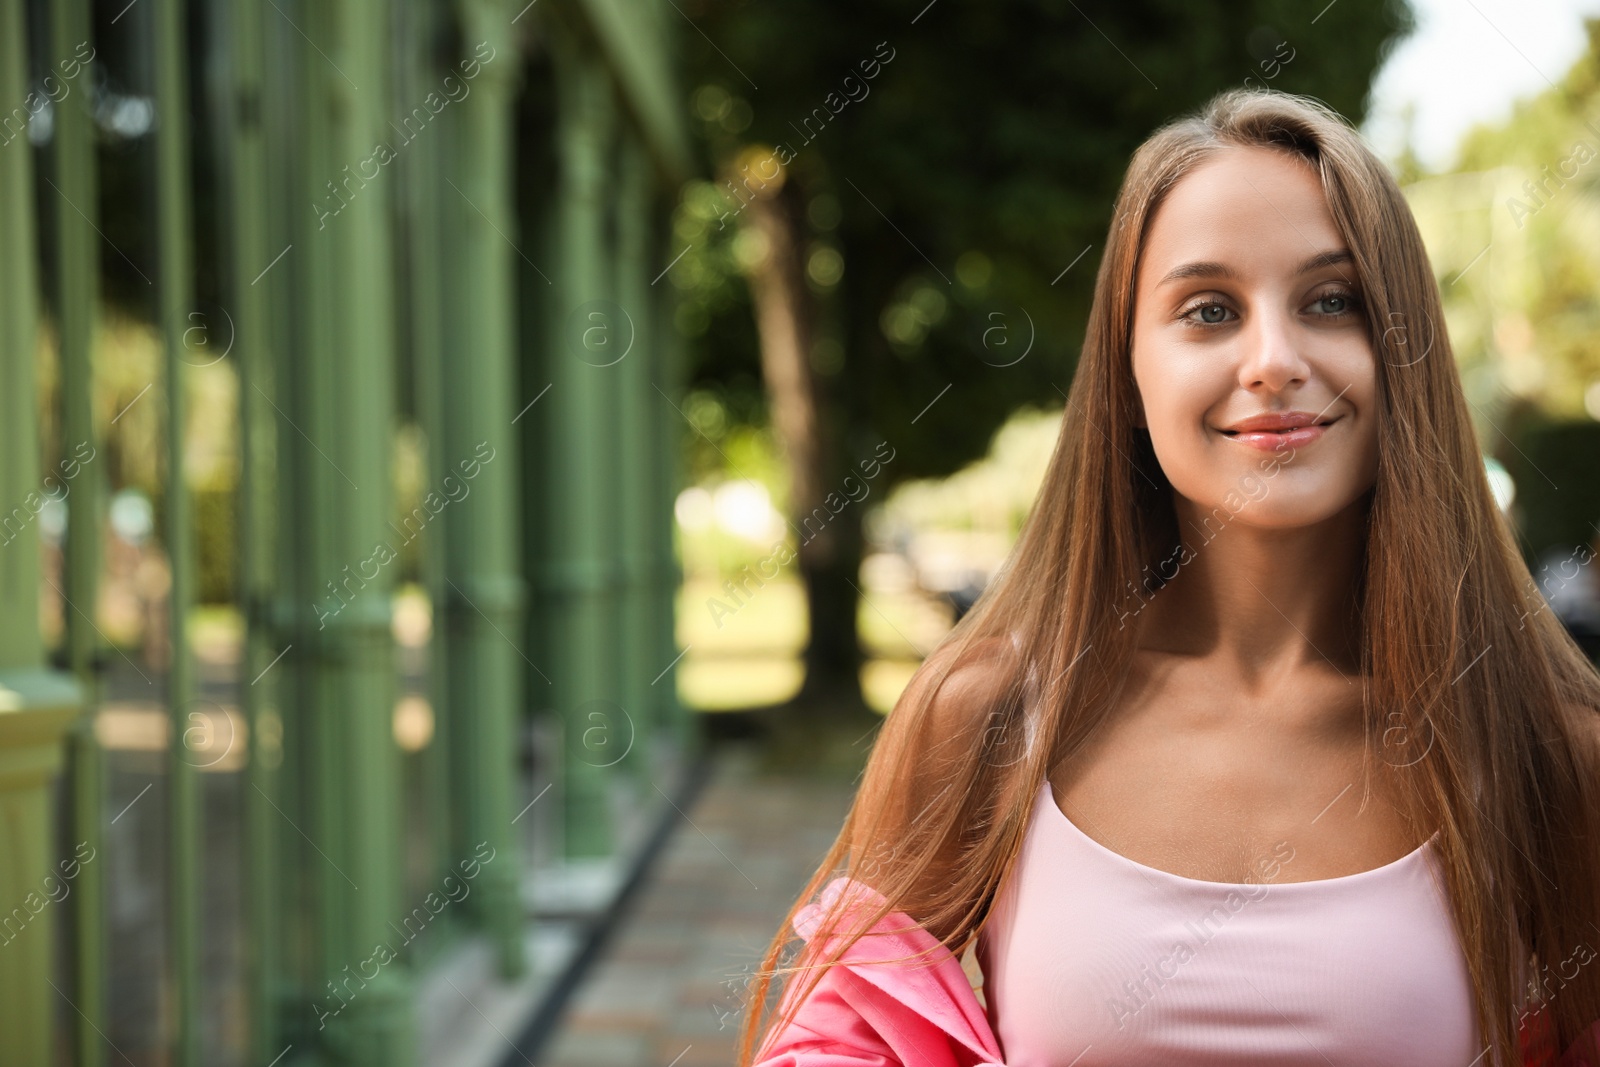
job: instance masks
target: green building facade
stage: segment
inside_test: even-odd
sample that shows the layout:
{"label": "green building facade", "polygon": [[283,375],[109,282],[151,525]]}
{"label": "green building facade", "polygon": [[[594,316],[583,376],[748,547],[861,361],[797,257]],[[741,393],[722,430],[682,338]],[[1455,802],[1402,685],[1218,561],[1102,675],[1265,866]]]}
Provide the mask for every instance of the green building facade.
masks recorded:
{"label": "green building facade", "polygon": [[[673,501],[677,492],[682,368],[672,323],[670,207],[694,167],[669,46],[683,19],[658,0],[163,0],[0,0],[0,632],[0,1065],[145,1063],[253,1065],[487,1063],[515,1054],[521,1027],[559,985],[566,957],[539,933],[605,911],[692,776],[699,740],[675,690]],[[163,639],[126,649],[99,624],[128,467],[128,418],[160,426],[147,555],[160,561]],[[108,266],[131,282],[161,350],[145,392],[111,396],[102,326]],[[196,657],[196,624],[219,565],[238,630],[234,660]],[[234,426],[232,475],[221,490],[193,476],[194,426],[210,418]],[[399,594],[425,607],[423,641],[397,641]],[[124,758],[115,724],[155,722],[157,742]],[[224,368],[228,410],[194,382]],[[107,128],[144,123],[110,152]]]}

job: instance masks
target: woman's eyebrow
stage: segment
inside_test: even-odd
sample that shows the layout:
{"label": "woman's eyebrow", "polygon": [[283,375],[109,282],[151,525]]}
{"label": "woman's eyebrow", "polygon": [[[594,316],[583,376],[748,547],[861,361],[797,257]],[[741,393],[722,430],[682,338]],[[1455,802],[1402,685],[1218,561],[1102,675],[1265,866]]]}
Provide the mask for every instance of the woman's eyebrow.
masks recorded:
{"label": "woman's eyebrow", "polygon": [[[1178,266],[1164,276],[1157,284],[1157,288],[1176,281],[1194,278],[1219,278],[1240,281],[1240,274],[1224,263],[1212,261],[1197,261]],[[1297,268],[1295,273],[1299,275],[1327,266],[1342,263],[1353,262],[1353,257],[1349,251],[1341,248],[1322,251],[1310,257]]]}

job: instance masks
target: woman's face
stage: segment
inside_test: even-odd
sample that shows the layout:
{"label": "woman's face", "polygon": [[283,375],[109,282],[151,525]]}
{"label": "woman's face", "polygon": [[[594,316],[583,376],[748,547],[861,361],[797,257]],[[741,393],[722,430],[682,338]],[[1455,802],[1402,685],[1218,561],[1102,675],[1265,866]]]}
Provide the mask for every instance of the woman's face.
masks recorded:
{"label": "woman's face", "polygon": [[[1177,493],[1205,515],[1219,507],[1254,526],[1287,527],[1312,524],[1340,512],[1373,484],[1376,475],[1375,366],[1355,270],[1310,163],[1271,149],[1230,147],[1219,151],[1173,186],[1151,222],[1135,283],[1132,361],[1139,402],[1136,424],[1148,428],[1155,454]],[[1297,414],[1309,427],[1281,433],[1241,424],[1258,417]]]}

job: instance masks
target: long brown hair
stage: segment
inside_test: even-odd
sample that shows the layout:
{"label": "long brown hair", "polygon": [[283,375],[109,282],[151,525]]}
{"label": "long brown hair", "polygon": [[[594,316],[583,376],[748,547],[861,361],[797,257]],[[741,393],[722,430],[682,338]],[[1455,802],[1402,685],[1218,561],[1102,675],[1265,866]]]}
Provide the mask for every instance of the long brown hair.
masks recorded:
{"label": "long brown hair", "polygon": [[[1440,293],[1413,217],[1393,177],[1344,118],[1319,101],[1273,90],[1234,89],[1154,133],[1135,151],[1116,200],[1078,366],[1044,484],[1015,546],[983,595],[924,662],[881,727],[841,833],[788,913],[749,986],[738,1063],[751,1064],[758,1035],[781,1029],[822,974],[862,932],[890,910],[903,910],[958,956],[970,947],[1020,849],[1028,815],[1050,767],[1077,750],[1114,707],[1137,645],[1131,618],[1163,585],[1181,537],[1168,483],[1144,429],[1137,428],[1130,348],[1136,267],[1151,218],[1171,186],[1221,147],[1258,145],[1295,154],[1317,170],[1334,221],[1353,256],[1376,364],[1380,450],[1358,588],[1366,768],[1404,767],[1401,804],[1414,831],[1426,833],[1433,812],[1454,922],[1469,965],[1481,1037],[1495,1051],[1485,1063],[1519,1064],[1519,1025],[1535,1008],[1554,1021],[1558,1049],[1568,1049],[1600,1015],[1600,965],[1591,966],[1600,933],[1600,675],[1543,602],[1491,492],[1444,323]],[[826,883],[843,874],[873,888],[884,900],[850,921],[832,908],[822,924],[836,935],[825,952],[802,946],[794,966],[778,966],[793,946],[792,919]],[[806,976],[782,998],[775,1028],[763,1030],[774,979],[783,974]]]}

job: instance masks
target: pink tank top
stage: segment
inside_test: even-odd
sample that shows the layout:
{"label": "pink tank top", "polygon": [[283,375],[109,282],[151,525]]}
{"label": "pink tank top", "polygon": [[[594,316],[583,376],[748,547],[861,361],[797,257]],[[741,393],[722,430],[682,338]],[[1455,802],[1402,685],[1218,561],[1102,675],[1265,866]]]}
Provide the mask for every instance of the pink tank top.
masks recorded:
{"label": "pink tank top", "polygon": [[[1002,887],[976,946],[989,1018],[1008,1067],[1356,1067],[1403,1064],[1414,1067],[1484,1067],[1467,964],[1451,920],[1433,839],[1395,862],[1349,876],[1301,882],[1272,881],[1265,866],[1261,884],[1234,884],[1192,879],[1140,864],[1100,844],[1069,821],[1045,780],[1040,787],[1017,865]],[[1274,860],[1293,862],[1287,846]]]}

